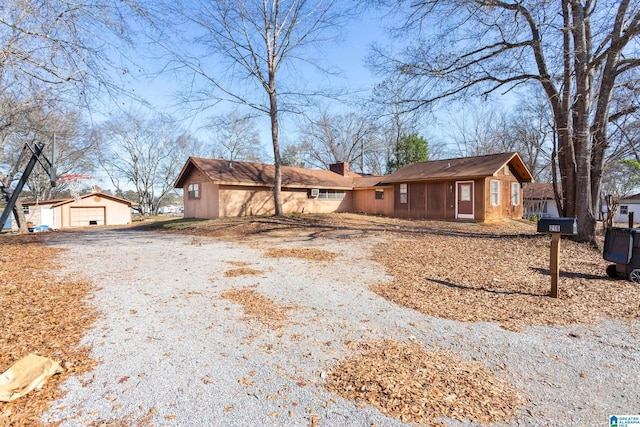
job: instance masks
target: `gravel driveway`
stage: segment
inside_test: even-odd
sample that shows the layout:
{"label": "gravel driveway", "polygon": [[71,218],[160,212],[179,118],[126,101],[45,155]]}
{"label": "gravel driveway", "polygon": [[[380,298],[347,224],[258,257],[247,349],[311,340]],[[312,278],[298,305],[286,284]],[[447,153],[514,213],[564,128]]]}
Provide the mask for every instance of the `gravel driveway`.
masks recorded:
{"label": "gravel driveway", "polygon": [[[68,249],[61,260],[66,272],[95,283],[95,303],[102,316],[85,338],[84,344],[93,346],[93,355],[100,363],[90,374],[67,381],[65,398],[54,403],[44,421],[62,421],[63,426],[105,425],[204,426],[312,426],[398,426],[407,424],[386,416],[374,408],[347,401],[325,390],[321,384],[334,362],[350,354],[347,342],[385,338],[422,341],[429,349],[455,351],[462,359],[483,363],[497,375],[513,384],[528,402],[511,426],[605,426],[611,414],[640,414],[640,322],[606,322],[593,326],[533,327],[516,334],[489,323],[464,323],[435,318],[396,305],[371,292],[367,285],[390,279],[380,265],[370,260],[370,249],[385,237],[308,239],[295,237],[233,242],[200,237],[121,229],[59,234],[51,243]],[[243,307],[219,296],[224,290],[249,287],[291,308],[289,322],[278,330],[243,318]],[[266,248],[319,248],[340,254],[335,261],[317,261],[289,258],[265,258]],[[224,276],[240,262],[263,273],[256,275]],[[456,420],[441,420],[448,426],[480,425]]]}

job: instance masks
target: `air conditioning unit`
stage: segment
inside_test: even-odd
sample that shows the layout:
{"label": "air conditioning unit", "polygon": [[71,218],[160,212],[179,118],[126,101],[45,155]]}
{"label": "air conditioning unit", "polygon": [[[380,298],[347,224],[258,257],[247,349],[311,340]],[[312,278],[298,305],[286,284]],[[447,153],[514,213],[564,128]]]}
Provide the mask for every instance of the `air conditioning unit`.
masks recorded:
{"label": "air conditioning unit", "polygon": [[311,189],[310,192],[310,197],[315,198],[319,197],[319,189]]}

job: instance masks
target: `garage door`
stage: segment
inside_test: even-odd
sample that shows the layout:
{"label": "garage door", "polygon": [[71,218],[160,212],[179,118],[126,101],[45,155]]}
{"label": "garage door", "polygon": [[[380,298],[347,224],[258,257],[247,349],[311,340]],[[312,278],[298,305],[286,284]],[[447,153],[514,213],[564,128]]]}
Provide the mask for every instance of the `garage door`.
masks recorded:
{"label": "garage door", "polygon": [[70,227],[81,227],[93,225],[105,225],[105,207],[72,207],[70,210]]}

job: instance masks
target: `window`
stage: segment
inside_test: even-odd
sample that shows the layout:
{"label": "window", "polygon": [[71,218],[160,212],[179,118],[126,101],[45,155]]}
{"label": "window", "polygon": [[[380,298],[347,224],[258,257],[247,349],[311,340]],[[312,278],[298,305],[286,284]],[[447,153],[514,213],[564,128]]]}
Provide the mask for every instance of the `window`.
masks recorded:
{"label": "window", "polygon": [[384,198],[384,190],[380,190],[376,189],[375,192],[375,199],[378,200],[383,200]]}
{"label": "window", "polygon": [[30,211],[30,207],[27,205],[23,205],[22,208],[23,208],[23,212],[25,215],[29,215]]}
{"label": "window", "polygon": [[623,215],[628,215],[628,205],[620,205],[620,214]]}
{"label": "window", "polygon": [[518,206],[520,203],[520,184],[518,183],[512,183],[511,186],[511,204],[514,206]]}
{"label": "window", "polygon": [[199,184],[195,183],[193,183],[188,185],[188,198],[191,199],[199,199]]}
{"label": "window", "polygon": [[408,188],[408,184],[404,183],[405,184],[400,184],[399,190],[400,192],[400,203],[405,204],[406,204],[408,200],[407,195]]}
{"label": "window", "polygon": [[498,206],[500,203],[500,181],[496,180],[491,180],[490,183],[490,204],[493,206]]}
{"label": "window", "polygon": [[325,200],[343,200],[345,196],[345,192],[341,190],[334,190],[320,189],[319,192],[318,199]]}

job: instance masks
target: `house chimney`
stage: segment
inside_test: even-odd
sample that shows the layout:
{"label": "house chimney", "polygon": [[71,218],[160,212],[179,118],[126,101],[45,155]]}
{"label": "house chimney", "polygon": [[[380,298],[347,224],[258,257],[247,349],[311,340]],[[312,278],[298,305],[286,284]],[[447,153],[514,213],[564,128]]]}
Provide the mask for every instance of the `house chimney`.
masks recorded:
{"label": "house chimney", "polygon": [[349,163],[347,162],[340,162],[338,163],[334,163],[329,166],[329,170],[342,176],[348,176],[349,170]]}

